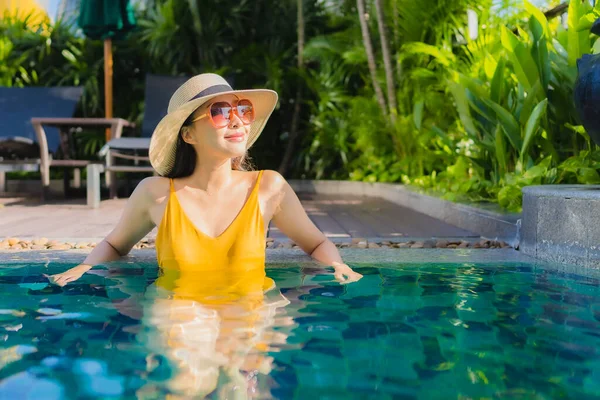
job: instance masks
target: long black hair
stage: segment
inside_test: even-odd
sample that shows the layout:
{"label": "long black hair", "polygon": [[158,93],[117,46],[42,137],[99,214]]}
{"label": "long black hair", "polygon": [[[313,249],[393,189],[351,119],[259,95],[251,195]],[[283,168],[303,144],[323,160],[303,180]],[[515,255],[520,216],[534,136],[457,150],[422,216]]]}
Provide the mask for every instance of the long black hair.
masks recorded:
{"label": "long black hair", "polygon": [[[186,120],[182,126],[178,134],[176,146],[175,162],[170,172],[163,176],[173,179],[186,177],[192,175],[195,169],[197,160],[197,155],[193,146],[183,140],[182,134],[184,129],[188,129],[193,124],[192,120],[193,112]],[[245,171],[254,170],[247,152],[243,156],[237,157],[232,159],[232,169],[236,170]]]}

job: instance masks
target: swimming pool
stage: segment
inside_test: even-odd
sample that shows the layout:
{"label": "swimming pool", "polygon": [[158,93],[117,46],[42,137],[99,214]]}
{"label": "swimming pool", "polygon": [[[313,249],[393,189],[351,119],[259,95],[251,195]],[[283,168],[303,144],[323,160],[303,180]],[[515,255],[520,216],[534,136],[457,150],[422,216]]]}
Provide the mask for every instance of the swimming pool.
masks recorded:
{"label": "swimming pool", "polygon": [[153,263],[116,263],[65,287],[48,286],[40,274],[65,270],[74,264],[11,263],[0,268],[0,399],[163,398],[170,393],[202,393],[213,399],[250,393],[256,398],[403,399],[472,398],[596,398],[600,391],[600,281],[597,276],[584,276],[520,262],[479,263],[463,262],[351,264],[365,277],[357,283],[341,286],[322,270],[294,264],[270,265],[267,271],[278,287],[254,302],[233,300],[217,312],[189,301],[176,301],[166,293],[152,289],[158,271]]}

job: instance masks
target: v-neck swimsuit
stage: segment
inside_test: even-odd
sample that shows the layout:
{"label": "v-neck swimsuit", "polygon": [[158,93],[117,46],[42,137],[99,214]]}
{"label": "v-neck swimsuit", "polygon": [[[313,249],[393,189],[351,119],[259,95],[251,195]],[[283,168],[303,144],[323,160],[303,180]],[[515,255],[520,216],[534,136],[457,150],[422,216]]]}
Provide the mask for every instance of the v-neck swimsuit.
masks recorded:
{"label": "v-neck swimsuit", "polygon": [[237,297],[267,290],[275,283],[265,275],[265,227],[258,200],[259,186],[263,171],[259,171],[258,177],[250,195],[236,217],[223,233],[216,237],[212,237],[197,229],[181,207],[174,189],[173,179],[170,183],[170,191],[168,201],[163,218],[159,226],[156,241],[157,257],[161,272],[156,284],[166,289],[172,290],[179,295],[205,302],[213,299],[231,296]]}

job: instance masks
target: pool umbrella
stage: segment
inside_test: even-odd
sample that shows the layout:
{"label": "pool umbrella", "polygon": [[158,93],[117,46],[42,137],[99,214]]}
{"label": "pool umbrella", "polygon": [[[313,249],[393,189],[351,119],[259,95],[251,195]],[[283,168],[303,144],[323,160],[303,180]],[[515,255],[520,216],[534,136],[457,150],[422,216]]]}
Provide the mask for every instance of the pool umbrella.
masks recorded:
{"label": "pool umbrella", "polygon": [[[104,64],[105,86],[105,114],[106,118],[112,118],[113,98],[112,88],[113,72],[112,39],[118,39],[134,28],[136,23],[132,7],[130,5],[128,0],[82,0],[80,6],[80,12],[78,23],[86,36],[92,39],[100,39],[104,41]],[[110,131],[107,129],[106,138],[107,142],[110,138]]]}

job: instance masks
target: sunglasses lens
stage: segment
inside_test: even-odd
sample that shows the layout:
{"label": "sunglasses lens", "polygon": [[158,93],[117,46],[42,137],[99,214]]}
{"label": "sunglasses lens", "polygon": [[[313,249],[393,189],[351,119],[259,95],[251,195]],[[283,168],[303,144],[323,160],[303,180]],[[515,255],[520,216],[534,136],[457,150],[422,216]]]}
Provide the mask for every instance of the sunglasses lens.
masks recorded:
{"label": "sunglasses lens", "polygon": [[215,102],[211,107],[211,118],[216,127],[224,127],[228,125],[230,120],[230,114],[232,109],[231,105],[226,102]]}
{"label": "sunglasses lens", "polygon": [[[232,107],[228,102],[217,102],[212,105],[210,111],[211,118],[214,124],[218,128],[226,127],[230,122]],[[255,115],[252,103],[246,99],[242,99],[237,103],[236,110],[236,114],[244,124],[249,124],[253,122],[255,118]]]}
{"label": "sunglasses lens", "polygon": [[238,102],[237,109],[237,113],[240,118],[244,124],[248,124],[254,121],[255,117],[254,111],[252,103],[249,100],[243,99]]}

